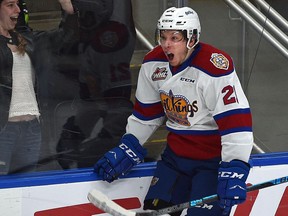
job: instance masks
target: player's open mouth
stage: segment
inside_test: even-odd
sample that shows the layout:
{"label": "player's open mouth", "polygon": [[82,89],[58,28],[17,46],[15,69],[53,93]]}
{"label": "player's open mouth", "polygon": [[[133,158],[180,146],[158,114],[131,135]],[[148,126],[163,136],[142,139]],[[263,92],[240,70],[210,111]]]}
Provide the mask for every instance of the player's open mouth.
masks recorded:
{"label": "player's open mouth", "polygon": [[172,61],[174,57],[174,54],[170,53],[166,53],[167,57],[169,61]]}

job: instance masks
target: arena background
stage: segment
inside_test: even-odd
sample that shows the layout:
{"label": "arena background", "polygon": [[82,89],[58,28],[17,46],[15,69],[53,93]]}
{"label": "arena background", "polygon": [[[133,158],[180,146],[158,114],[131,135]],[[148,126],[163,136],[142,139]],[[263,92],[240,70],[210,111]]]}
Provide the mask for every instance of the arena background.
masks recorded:
{"label": "arena background", "polygon": [[[282,54],[263,37],[257,32],[235,12],[226,5],[225,1],[221,0],[194,0],[184,1],[136,0],[132,0],[135,25],[140,34],[136,43],[134,54],[130,65],[132,70],[133,88],[135,90],[138,73],[142,59],[146,52],[150,49],[149,45],[155,45],[155,39],[154,37],[157,20],[163,11],[168,7],[173,6],[186,5],[191,7],[197,11],[200,18],[202,30],[200,40],[204,42],[209,43],[229,53],[235,61],[236,69],[250,103],[253,115],[255,143],[259,148],[254,150],[254,152],[272,152],[287,151],[288,137],[288,73],[287,69],[288,63],[287,58]],[[51,29],[57,27],[61,13],[57,0],[26,0],[30,19],[29,24],[33,29],[42,30]],[[149,150],[149,157],[156,160],[165,145],[165,126],[161,126],[145,145]],[[62,125],[54,125],[55,128],[45,128],[51,132],[49,137],[44,137],[42,159],[55,154],[55,146],[58,134],[53,132],[60,130]],[[267,0],[267,2],[287,20],[288,16],[287,3],[282,0]],[[51,161],[42,165],[39,170],[61,169],[56,161]],[[65,89],[65,80],[58,80],[57,82],[62,83]],[[72,67],[74,62],[65,62],[64,58],[64,62]],[[282,28],[286,35],[288,29]],[[58,92],[63,95],[63,90]],[[147,41],[143,41],[142,35]],[[67,86],[67,90],[72,87]],[[55,120],[50,118],[51,122]]]}

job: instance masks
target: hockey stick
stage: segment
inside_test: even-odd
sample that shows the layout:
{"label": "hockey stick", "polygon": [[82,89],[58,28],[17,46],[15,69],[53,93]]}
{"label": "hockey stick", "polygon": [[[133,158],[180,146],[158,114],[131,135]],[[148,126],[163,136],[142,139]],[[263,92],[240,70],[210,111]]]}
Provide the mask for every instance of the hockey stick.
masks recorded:
{"label": "hockey stick", "polygon": [[[185,209],[203,205],[203,204],[207,204],[218,200],[217,194],[212,195],[204,197],[200,199],[194,200],[180,204],[165,208],[157,210],[141,212],[134,212],[126,209],[122,207],[114,202],[101,192],[95,189],[94,189],[89,192],[87,197],[90,202],[94,205],[102,210],[107,213],[109,213],[114,216],[155,216],[167,214],[178,211],[181,211]],[[277,185],[288,182],[288,176],[279,178],[268,181],[253,185],[247,187],[247,192],[249,192]]]}

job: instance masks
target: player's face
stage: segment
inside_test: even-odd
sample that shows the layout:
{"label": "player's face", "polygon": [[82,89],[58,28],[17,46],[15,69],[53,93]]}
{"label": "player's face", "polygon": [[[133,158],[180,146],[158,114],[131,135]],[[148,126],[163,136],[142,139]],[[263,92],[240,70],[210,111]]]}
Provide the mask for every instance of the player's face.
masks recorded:
{"label": "player's face", "polygon": [[187,41],[184,36],[182,32],[174,30],[161,30],[160,32],[160,36],[159,41],[162,48],[171,66],[178,66],[182,64],[188,57],[190,52],[189,51],[186,45],[187,45]]}
{"label": "player's face", "polygon": [[15,28],[20,11],[20,9],[18,5],[18,0],[3,0],[0,5],[0,34],[4,34],[2,35],[6,36],[8,35],[4,35],[10,30],[12,30]]}

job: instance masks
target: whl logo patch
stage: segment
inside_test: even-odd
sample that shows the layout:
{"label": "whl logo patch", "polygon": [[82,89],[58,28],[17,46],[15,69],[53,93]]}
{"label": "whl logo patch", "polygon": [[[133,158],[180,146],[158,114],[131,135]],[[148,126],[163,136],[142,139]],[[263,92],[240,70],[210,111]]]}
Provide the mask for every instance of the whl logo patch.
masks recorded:
{"label": "whl logo patch", "polygon": [[154,81],[165,80],[167,76],[168,72],[167,73],[166,67],[161,68],[157,67],[154,73],[152,74],[151,79]]}

